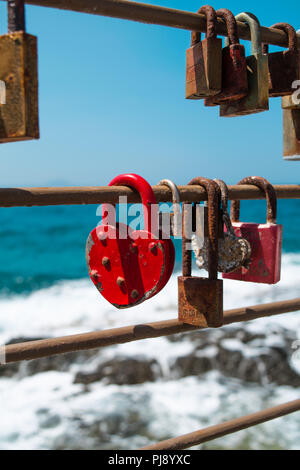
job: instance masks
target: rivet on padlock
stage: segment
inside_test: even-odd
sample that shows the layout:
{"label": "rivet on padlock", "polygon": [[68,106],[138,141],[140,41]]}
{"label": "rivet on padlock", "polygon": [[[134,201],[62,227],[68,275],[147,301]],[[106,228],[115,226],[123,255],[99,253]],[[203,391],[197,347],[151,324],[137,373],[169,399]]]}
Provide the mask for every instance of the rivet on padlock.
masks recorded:
{"label": "rivet on padlock", "polygon": [[37,38],[25,32],[24,2],[19,0],[18,1],[8,0],[8,34],[0,35],[0,81],[5,84],[6,99],[6,103],[0,106],[0,143],[37,139],[39,138],[38,108],[38,81],[37,58]]}
{"label": "rivet on padlock", "polygon": [[283,229],[282,225],[276,224],[277,210],[277,202],[276,193],[272,185],[266,179],[259,177],[246,177],[237,184],[246,185],[252,185],[256,186],[265,192],[267,201],[267,220],[266,224],[247,223],[239,221],[240,205],[240,201],[233,201],[231,207],[231,218],[235,233],[237,236],[245,238],[250,243],[251,249],[251,255],[249,267],[248,269],[244,267],[231,273],[223,274],[223,278],[228,279],[259,283],[271,284],[275,284],[280,281],[282,240],[282,235]]}
{"label": "rivet on padlock", "polygon": [[127,225],[111,221],[107,222],[105,215],[108,206],[103,205],[103,217],[105,223],[95,228],[89,235],[86,246],[86,260],[91,280],[105,299],[118,308],[127,308],[137,305],[159,293],[168,281],[173,271],[175,259],[175,250],[171,239],[159,239],[152,232],[158,232],[158,211],[151,211],[151,207],[156,201],[152,188],[142,177],[134,174],[125,174],[117,177],[111,181],[110,186],[128,186],[137,190],[141,195],[144,211],[144,221],[145,229],[133,231]]}
{"label": "rivet on padlock", "polygon": [[169,218],[170,223],[169,230],[164,230],[165,226],[165,214],[161,212],[159,214],[159,222],[160,230],[165,234],[170,235],[176,237],[180,237],[182,232],[181,227],[181,222],[182,220],[180,206],[180,195],[177,187],[175,183],[169,179],[164,179],[159,181],[158,185],[165,185],[171,190],[172,194],[172,202],[173,212],[170,214],[166,214]]}
{"label": "rivet on padlock", "polygon": [[[298,103],[300,96],[300,92],[296,90],[295,93],[296,96],[286,96],[282,97],[283,119],[283,156],[286,161],[300,161],[300,103]],[[295,86],[300,85],[298,82]]]}
{"label": "rivet on padlock", "polygon": [[248,87],[247,66],[244,46],[240,44],[239,40],[237,24],[234,16],[230,10],[226,9],[219,9],[216,13],[218,17],[223,18],[226,23],[227,30],[229,39],[226,38],[226,44],[222,51],[222,91],[218,94],[205,99],[205,106],[215,106],[225,101],[233,101],[238,100],[246,96],[248,92]]}
{"label": "rivet on padlock", "polygon": [[295,81],[300,79],[300,53],[297,46],[297,39],[296,30],[290,25],[286,23],[276,23],[269,28],[272,28],[282,30],[288,35],[289,46],[288,50],[268,54],[269,48],[268,44],[263,44],[263,53],[268,56],[269,78],[269,96],[272,97],[291,95],[294,91],[292,86]]}
{"label": "rivet on padlock", "polygon": [[[213,180],[217,183],[221,191],[221,198],[222,204],[221,208],[223,227],[226,231],[222,230],[222,234],[218,242],[218,271],[227,273],[235,271],[243,266],[248,267],[251,254],[251,248],[249,242],[243,238],[237,237],[232,226],[228,210],[228,188],[224,181],[218,179]],[[197,242],[197,238],[193,236],[192,245],[196,259],[196,263],[199,269],[208,269],[208,240],[206,237],[203,245],[199,246]]]}
{"label": "rivet on padlock", "polygon": [[231,117],[247,115],[261,112],[269,110],[269,97],[268,74],[268,57],[262,53],[262,50],[260,24],[256,16],[250,13],[242,13],[236,16],[236,20],[247,23],[249,25],[251,34],[251,51],[252,55],[247,57],[248,85],[249,88],[247,96],[241,100],[226,102],[220,105],[220,117]]}
{"label": "rivet on padlock", "polygon": [[221,92],[222,80],[222,38],[217,38],[216,29],[217,18],[215,10],[210,5],[204,5],[198,12],[206,15],[207,25],[207,29],[206,38],[201,41],[201,32],[192,32],[192,38],[191,47],[187,50],[186,59],[186,99],[201,99]]}
{"label": "rivet on padlock", "polygon": [[183,207],[182,269],[182,276],[178,277],[178,317],[179,321],[197,326],[208,327],[218,327],[223,325],[223,282],[217,278],[218,245],[218,237],[219,207],[220,203],[219,198],[219,189],[216,183],[205,178],[196,178],[189,183],[200,185],[207,190],[208,198],[208,222],[209,240],[208,255],[209,257],[208,278],[196,277],[192,276],[192,268],[190,242],[190,227],[186,227],[186,203]]}

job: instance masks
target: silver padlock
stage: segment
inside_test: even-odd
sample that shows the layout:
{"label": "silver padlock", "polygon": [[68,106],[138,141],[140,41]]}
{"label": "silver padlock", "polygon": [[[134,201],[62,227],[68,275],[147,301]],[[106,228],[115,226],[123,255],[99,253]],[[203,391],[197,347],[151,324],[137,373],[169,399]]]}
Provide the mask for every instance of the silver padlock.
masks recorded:
{"label": "silver padlock", "polygon": [[[251,254],[251,248],[249,242],[242,238],[237,237],[232,226],[228,210],[228,188],[224,181],[216,179],[215,181],[219,186],[221,191],[222,207],[222,217],[226,232],[223,233],[223,237],[218,240],[218,272],[228,273],[232,272],[239,268],[248,266]],[[201,269],[208,270],[208,241],[206,237],[202,246],[199,246],[196,235],[192,239],[192,246],[196,259],[196,265]]]}

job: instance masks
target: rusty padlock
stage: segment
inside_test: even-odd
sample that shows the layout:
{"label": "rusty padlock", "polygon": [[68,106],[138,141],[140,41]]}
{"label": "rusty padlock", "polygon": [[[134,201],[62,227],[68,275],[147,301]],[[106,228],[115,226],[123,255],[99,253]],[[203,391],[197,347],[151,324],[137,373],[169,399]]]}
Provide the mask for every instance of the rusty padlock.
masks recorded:
{"label": "rusty padlock", "polygon": [[268,54],[269,48],[268,44],[263,44],[263,53],[268,56],[269,78],[269,97],[276,97],[290,95],[294,92],[292,86],[295,81],[300,79],[300,53],[297,46],[297,37],[296,30],[290,25],[286,23],[276,23],[269,28],[272,28],[282,30],[288,35],[289,49],[284,51],[277,52]]}
{"label": "rusty padlock", "polygon": [[248,75],[248,93],[246,97],[240,100],[226,102],[220,105],[220,117],[231,117],[247,115],[261,112],[269,110],[269,97],[268,74],[268,57],[262,53],[262,49],[260,24],[256,16],[250,13],[242,13],[236,16],[236,20],[247,23],[250,29],[251,35],[251,51],[252,55],[246,58]]}
{"label": "rusty padlock", "polygon": [[38,81],[37,58],[37,37],[25,33],[25,24],[24,1],[8,0],[8,34],[0,35],[0,83],[4,83],[6,97],[5,102],[0,105],[0,143],[37,139],[39,138],[38,101]]}
{"label": "rusty padlock", "polygon": [[[300,161],[300,105],[298,96],[293,97],[295,96],[286,96],[282,97],[283,119],[283,156],[286,161]],[[297,92],[294,93],[297,95]]]}
{"label": "rusty padlock", "polygon": [[[223,226],[218,238],[218,272],[227,273],[235,271],[243,266],[248,267],[251,254],[251,248],[249,243],[245,238],[237,237],[232,226],[228,210],[228,188],[225,182],[219,179],[214,180],[218,185],[221,192],[221,210]],[[197,242],[197,237],[193,236],[192,241],[193,250],[196,258],[196,263],[199,269],[204,269],[208,270],[208,240],[206,236],[202,245],[200,247]]]}
{"label": "rusty padlock", "polygon": [[219,9],[216,13],[218,17],[223,18],[226,23],[227,30],[229,39],[226,38],[226,44],[222,51],[222,88],[221,93],[207,98],[205,100],[205,106],[215,106],[220,104],[225,101],[234,101],[242,98],[246,96],[248,92],[248,87],[247,66],[244,46],[240,44],[239,40],[237,24],[234,16],[230,10],[226,9]]}
{"label": "rusty padlock", "polygon": [[144,212],[144,230],[138,230],[134,231],[124,224],[116,223],[106,217],[108,210],[105,204],[103,208],[103,218],[106,222],[95,228],[89,235],[86,246],[86,257],[90,278],[103,297],[117,308],[127,308],[137,305],[159,293],[168,281],[173,271],[175,259],[175,250],[171,239],[162,239],[157,237],[158,229],[158,205],[153,212],[152,207],[156,202],[153,190],[146,180],[136,174],[125,174],[114,178],[109,185],[114,186],[128,186],[137,190],[141,194]]}
{"label": "rusty padlock", "polygon": [[[182,233],[181,222],[182,220],[180,206],[180,195],[177,187],[175,183],[169,179],[164,179],[159,181],[158,185],[165,185],[171,190],[172,194],[172,203],[173,213],[167,213],[159,212],[159,225],[161,233],[167,236],[180,237]],[[168,219],[166,222],[166,218]]]}
{"label": "rusty padlock", "polygon": [[248,268],[244,267],[231,273],[224,273],[222,278],[256,283],[275,284],[280,281],[282,242],[282,238],[283,226],[276,223],[277,213],[277,202],[276,193],[272,185],[266,179],[259,177],[246,177],[237,184],[246,185],[254,185],[265,192],[267,201],[267,224],[245,223],[239,221],[240,205],[240,201],[233,201],[231,208],[231,218],[234,229],[237,236],[242,237],[249,241],[251,248],[251,256]]}
{"label": "rusty padlock", "polygon": [[182,276],[178,277],[178,317],[179,321],[197,326],[208,327],[218,327],[223,325],[223,281],[218,279],[217,273],[218,251],[218,225],[220,212],[219,207],[220,202],[219,197],[219,189],[216,183],[205,178],[196,178],[189,183],[200,185],[207,190],[208,198],[209,264],[209,277],[205,278],[192,276],[192,269],[190,239],[191,227],[187,227],[186,213],[187,205],[183,206],[182,270]]}
{"label": "rusty padlock", "polygon": [[207,23],[207,29],[206,38],[201,41],[201,32],[192,32],[192,36],[191,47],[187,50],[186,57],[186,99],[202,99],[208,96],[215,95],[221,91],[222,81],[222,38],[217,38],[216,29],[217,18],[215,10],[210,5],[204,5],[198,12],[206,15]]}

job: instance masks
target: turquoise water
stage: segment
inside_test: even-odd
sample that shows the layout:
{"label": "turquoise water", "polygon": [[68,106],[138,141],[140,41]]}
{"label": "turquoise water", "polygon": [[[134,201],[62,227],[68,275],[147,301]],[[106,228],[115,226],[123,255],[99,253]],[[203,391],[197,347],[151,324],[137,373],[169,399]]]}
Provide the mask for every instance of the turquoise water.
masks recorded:
{"label": "turquoise water", "polygon": [[[87,272],[85,260],[85,245],[88,234],[100,222],[100,217],[95,214],[98,206],[93,205],[89,206],[65,206],[18,208],[1,208],[0,213],[0,293],[5,294],[23,293],[50,286],[60,280],[70,280],[87,278]],[[279,200],[278,205],[278,222],[284,224],[283,252],[288,253],[300,253],[299,221],[300,207],[300,200]],[[265,222],[265,201],[243,201],[241,211],[241,219],[246,221]],[[181,246],[181,240],[176,240],[176,269],[180,270]]]}

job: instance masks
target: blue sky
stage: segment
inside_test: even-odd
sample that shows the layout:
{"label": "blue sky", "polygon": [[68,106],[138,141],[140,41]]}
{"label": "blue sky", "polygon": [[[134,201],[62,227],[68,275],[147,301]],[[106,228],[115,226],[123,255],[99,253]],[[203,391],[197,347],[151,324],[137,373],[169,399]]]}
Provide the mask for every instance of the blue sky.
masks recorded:
{"label": "blue sky", "polygon": [[[39,7],[26,6],[27,31],[38,36],[40,96],[40,125],[41,137],[39,141],[4,144],[0,147],[1,161],[0,183],[2,187],[15,186],[77,185],[106,185],[115,175],[126,172],[137,172],[154,184],[161,178],[169,177],[179,184],[185,184],[194,176],[220,177],[229,183],[235,183],[244,176],[263,175],[275,183],[297,183],[300,163],[284,162],[282,156],[282,117],[279,99],[271,99],[269,112],[247,117],[230,119],[219,118],[218,109],[204,108],[203,102],[185,100],[185,52],[190,42],[190,32],[182,30]],[[219,1],[212,3],[215,9],[226,6],[236,14],[242,11],[251,11],[257,15],[263,25],[268,26],[278,21],[290,22],[296,29],[300,28],[300,1],[248,1],[227,0],[226,4]],[[196,12],[202,4],[193,0],[148,1],[148,3]],[[0,3],[1,34],[6,30],[6,4]]]}

